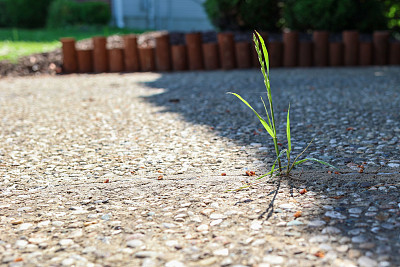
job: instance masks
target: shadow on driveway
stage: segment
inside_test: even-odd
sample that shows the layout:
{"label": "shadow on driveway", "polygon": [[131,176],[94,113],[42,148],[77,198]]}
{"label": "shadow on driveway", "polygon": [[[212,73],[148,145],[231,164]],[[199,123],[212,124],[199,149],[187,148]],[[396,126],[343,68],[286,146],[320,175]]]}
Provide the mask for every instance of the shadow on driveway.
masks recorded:
{"label": "shadow on driveway", "polygon": [[[294,146],[305,147],[312,136],[317,135],[315,143],[308,152],[314,157],[320,158],[339,166],[342,174],[329,174],[325,168],[318,166],[314,169],[308,168],[302,173],[298,171],[291,177],[282,179],[297,195],[300,189],[306,188],[311,194],[315,194],[319,209],[304,214],[310,222],[308,225],[292,224],[304,231],[308,231],[312,236],[308,242],[314,243],[329,244],[338,256],[353,259],[360,258],[364,255],[371,259],[380,261],[382,266],[400,266],[400,178],[399,169],[379,169],[379,163],[396,162],[400,157],[399,149],[400,109],[400,68],[371,68],[352,69],[280,69],[271,71],[271,84],[277,122],[285,122],[288,103],[291,103],[291,116],[292,134]],[[265,132],[258,132],[261,125],[252,112],[236,98],[225,92],[235,92],[240,94],[261,113],[263,109],[260,96],[267,97],[261,75],[257,69],[227,72],[222,71],[208,72],[165,73],[156,81],[146,83],[147,87],[164,89],[163,93],[147,97],[146,100],[154,105],[163,107],[165,111],[179,113],[184,119],[193,124],[202,125],[215,129],[216,134],[229,139],[240,145],[248,146],[252,143],[261,143],[273,152],[272,142]],[[258,215],[263,221],[280,214],[280,209],[273,206],[281,185],[281,179],[275,182],[276,190],[271,192],[273,196],[266,208]],[[368,167],[364,173],[358,173],[357,168],[351,169],[345,166],[350,162],[361,164],[368,161]],[[284,144],[286,123],[279,124],[280,142]]]}

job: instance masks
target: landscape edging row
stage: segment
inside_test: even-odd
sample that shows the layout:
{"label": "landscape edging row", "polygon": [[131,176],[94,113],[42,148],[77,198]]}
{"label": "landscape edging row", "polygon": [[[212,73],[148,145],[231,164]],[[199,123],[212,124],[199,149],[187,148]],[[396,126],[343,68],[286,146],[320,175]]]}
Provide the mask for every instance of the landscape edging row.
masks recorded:
{"label": "landscape edging row", "polygon": [[[170,43],[169,33],[155,38],[155,46],[139,47],[136,35],[124,35],[124,47],[107,49],[107,37],[93,37],[93,49],[77,49],[74,38],[61,38],[63,58],[63,73],[92,73],[115,72],[159,71],[210,70],[222,69],[226,70],[259,67],[257,55],[251,43],[246,41],[235,42],[233,34],[228,32],[217,33],[217,43],[203,43],[201,33],[189,33],[185,35],[185,44],[175,45]],[[323,31],[315,31],[312,35],[312,41],[300,41],[298,31],[285,31],[283,35],[283,41],[274,41],[268,42],[268,33],[262,32],[261,34],[266,42],[269,53],[271,67],[322,67],[384,65],[400,65],[400,42],[389,42],[389,31],[378,31],[373,33],[372,42],[361,42],[358,31],[343,31],[342,36],[343,42],[329,42],[329,32]]]}

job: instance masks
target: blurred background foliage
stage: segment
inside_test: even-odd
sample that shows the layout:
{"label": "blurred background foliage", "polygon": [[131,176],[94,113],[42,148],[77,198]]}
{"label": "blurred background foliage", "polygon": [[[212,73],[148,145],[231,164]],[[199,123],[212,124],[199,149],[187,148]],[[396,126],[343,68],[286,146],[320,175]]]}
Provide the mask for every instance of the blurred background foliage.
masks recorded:
{"label": "blurred background foliage", "polygon": [[58,28],[67,26],[88,25],[108,25],[111,18],[111,11],[110,7],[107,3],[91,1],[89,2],[78,2],[71,0],[0,0],[0,27],[33,29],[34,28],[43,28],[46,26],[53,28]]}
{"label": "blurred background foliage", "polygon": [[[400,26],[400,0],[206,0],[203,5],[210,20],[218,30],[254,30],[279,31],[285,28],[302,31],[319,30],[326,30],[334,32],[353,29],[368,33],[377,30],[391,30],[398,33]],[[107,3],[94,1],[82,2],[71,0],[0,0],[0,27],[16,28],[60,28],[68,26],[87,25],[108,25],[111,19],[111,8]]]}
{"label": "blurred background foliage", "polygon": [[272,31],[276,31],[279,29],[280,9],[278,5],[279,1],[277,0],[220,0],[207,0],[204,4],[206,12],[211,22],[217,29],[222,31],[227,30],[249,30],[260,29]]}
{"label": "blurred background foliage", "polygon": [[305,31],[318,30],[327,30],[333,32],[339,32],[345,30],[359,30],[360,32],[369,33],[375,30],[387,30],[398,31],[400,26],[400,0],[206,0],[204,6],[210,20],[218,30],[251,30],[256,29],[261,30],[276,31],[286,28],[293,30]]}

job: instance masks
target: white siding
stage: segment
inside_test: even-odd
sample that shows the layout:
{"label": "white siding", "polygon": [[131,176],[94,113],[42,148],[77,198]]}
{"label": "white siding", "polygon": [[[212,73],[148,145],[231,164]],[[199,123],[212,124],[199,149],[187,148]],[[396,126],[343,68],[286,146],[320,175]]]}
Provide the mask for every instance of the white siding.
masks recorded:
{"label": "white siding", "polygon": [[209,21],[202,5],[205,0],[123,0],[123,19],[127,28],[128,27],[138,29],[150,29],[176,31],[199,31],[212,30],[213,28]]}

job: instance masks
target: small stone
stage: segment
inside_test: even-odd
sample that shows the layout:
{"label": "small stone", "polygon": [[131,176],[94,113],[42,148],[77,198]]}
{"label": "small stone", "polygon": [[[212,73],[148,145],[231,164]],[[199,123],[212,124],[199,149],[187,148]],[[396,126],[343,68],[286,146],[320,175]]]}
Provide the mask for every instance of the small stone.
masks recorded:
{"label": "small stone", "polygon": [[351,208],[347,211],[349,211],[349,213],[361,214],[362,213],[362,209],[358,208]]}
{"label": "small stone", "polygon": [[300,237],[301,235],[301,233],[296,231],[291,231],[289,232],[285,232],[285,236]]}
{"label": "small stone", "polygon": [[309,239],[309,242],[312,243],[325,243],[329,241],[329,237],[325,235],[316,235],[318,236],[314,236]]}
{"label": "small stone", "polygon": [[354,249],[350,249],[348,252],[348,256],[351,258],[357,258],[361,256],[361,252],[358,250]]}
{"label": "small stone", "polygon": [[68,236],[71,238],[78,238],[83,236],[83,232],[82,229],[78,229],[74,231]]}
{"label": "small stone", "polygon": [[207,209],[202,210],[200,213],[206,216],[208,216],[216,210],[209,208],[205,208]]}
{"label": "small stone", "polygon": [[29,243],[34,244],[39,244],[44,242],[48,239],[41,237],[33,237],[28,239]]}
{"label": "small stone", "polygon": [[233,260],[229,257],[228,258],[224,258],[221,262],[221,266],[231,266],[233,264]]}
{"label": "small stone", "polygon": [[62,267],[63,266],[70,266],[74,264],[75,262],[76,261],[72,258],[67,258],[65,259],[61,262]]}
{"label": "small stone", "polygon": [[107,221],[111,219],[112,215],[111,213],[108,213],[101,216],[102,221],[103,220]]}
{"label": "small stone", "polygon": [[319,245],[319,248],[324,251],[328,251],[332,250],[332,248],[329,244],[323,243]]}
{"label": "small stone", "polygon": [[188,217],[188,215],[184,213],[179,213],[181,214],[177,214],[174,218],[175,220],[180,218],[184,218]]}
{"label": "small stone", "polygon": [[378,227],[373,227],[373,229],[372,227],[370,231],[376,234],[380,231],[380,228]]}
{"label": "small stone", "polygon": [[18,229],[19,231],[23,231],[28,229],[32,227],[34,225],[31,223],[24,223],[20,224],[20,225]]}
{"label": "small stone", "polygon": [[149,258],[145,258],[142,263],[141,267],[156,267],[160,266],[159,262],[155,259]]}
{"label": "small stone", "polygon": [[387,230],[392,230],[396,227],[392,224],[390,223],[383,223],[382,222],[381,227]]}
{"label": "small stone", "polygon": [[272,255],[268,255],[264,257],[263,257],[262,261],[265,263],[271,264],[274,265],[278,265],[283,264],[284,260],[284,258],[280,256]]}
{"label": "small stone", "polygon": [[352,243],[363,243],[367,241],[367,238],[363,235],[357,235],[359,236],[355,236],[351,238]]}
{"label": "small stone", "polygon": [[213,213],[210,215],[210,219],[216,220],[217,219],[223,219],[226,217],[222,214],[219,214]]}
{"label": "small stone", "polygon": [[361,256],[358,260],[357,263],[358,263],[360,267],[377,267],[378,265],[377,261],[374,260],[370,258],[365,256]]}
{"label": "small stone", "polygon": [[165,264],[165,267],[185,267],[185,264],[177,260],[173,260],[168,262]]}
{"label": "small stone", "polygon": [[24,240],[17,240],[15,244],[15,246],[19,248],[19,249],[23,249],[24,248],[28,245],[28,241]]}
{"label": "small stone", "polygon": [[282,222],[277,223],[276,226],[279,227],[286,227],[287,226],[287,222],[282,221]]}
{"label": "small stone", "polygon": [[54,221],[53,220],[52,225],[56,227],[60,227],[64,225],[65,223],[62,221]]}
{"label": "small stone", "polygon": [[176,240],[169,240],[164,243],[169,247],[175,247],[179,246],[179,242]]}
{"label": "small stone", "polygon": [[177,227],[177,225],[172,223],[165,223],[161,224],[164,225],[162,226],[168,229]]}
{"label": "small stone", "polygon": [[365,242],[367,243],[362,243],[358,246],[362,249],[373,249],[375,247],[375,243],[369,242]]}
{"label": "small stone", "polygon": [[288,226],[297,226],[304,225],[304,223],[298,220],[293,220],[289,222],[285,225]]}
{"label": "small stone", "polygon": [[339,246],[335,249],[339,252],[343,253],[348,251],[349,247],[348,245],[341,245]]}
{"label": "small stone", "polygon": [[315,221],[310,221],[307,226],[310,227],[320,227],[325,225],[326,223],[325,221],[319,220],[313,220]]}
{"label": "small stone", "polygon": [[279,208],[287,210],[291,210],[296,208],[296,206],[292,204],[288,203],[284,203],[284,204],[279,205]]}
{"label": "small stone", "polygon": [[399,168],[400,166],[400,164],[396,163],[388,163],[387,166],[391,168]]}
{"label": "small stone", "polygon": [[74,244],[74,241],[71,239],[62,239],[59,241],[59,245],[64,246],[70,246]]}
{"label": "small stone", "polygon": [[325,227],[322,231],[322,234],[340,234],[341,232],[341,230],[337,228],[332,226],[327,226],[329,227]]}
{"label": "small stone", "polygon": [[346,219],[346,216],[342,215],[340,212],[334,211],[327,211],[325,214],[325,216],[330,217],[334,219],[338,219],[343,220],[341,219]]}
{"label": "small stone", "polygon": [[222,249],[216,250],[212,253],[216,256],[228,256],[229,254],[229,250],[226,248]]}
{"label": "small stone", "polygon": [[219,220],[213,220],[210,224],[210,226],[215,226],[220,224],[224,221],[221,219],[217,219]]}
{"label": "small stone", "polygon": [[38,227],[45,227],[49,225],[50,223],[50,222],[48,219],[47,221],[43,221],[38,223]]}
{"label": "small stone", "polygon": [[206,224],[202,224],[200,225],[195,229],[200,232],[207,231],[209,228],[210,227]]}
{"label": "small stone", "polygon": [[255,239],[251,245],[253,246],[257,246],[262,245],[266,243],[266,240],[262,239],[256,239],[256,241]]}
{"label": "small stone", "polygon": [[85,222],[82,224],[86,227],[97,224],[97,221],[88,221],[90,222]]}
{"label": "small stone", "polygon": [[339,239],[339,243],[342,244],[348,243],[352,240],[348,237],[345,236]]}
{"label": "small stone", "polygon": [[157,252],[151,251],[140,251],[136,253],[133,255],[137,258],[156,258],[159,254]]}
{"label": "small stone", "polygon": [[260,147],[263,145],[260,143],[250,143],[250,146],[256,147]]}
{"label": "small stone", "polygon": [[201,260],[196,263],[197,266],[209,266],[214,264],[219,261],[217,257],[211,257],[209,258],[208,258]]}
{"label": "small stone", "polygon": [[261,229],[262,228],[262,224],[261,224],[262,222],[256,220],[252,222],[250,226],[250,230],[251,229],[255,231],[257,231]]}
{"label": "small stone", "polygon": [[142,246],[144,244],[143,241],[136,239],[132,239],[134,240],[129,240],[126,244],[128,247],[135,248]]}
{"label": "small stone", "polygon": [[22,219],[18,219],[16,220],[12,220],[11,223],[13,225],[18,225],[23,223],[23,220]]}

